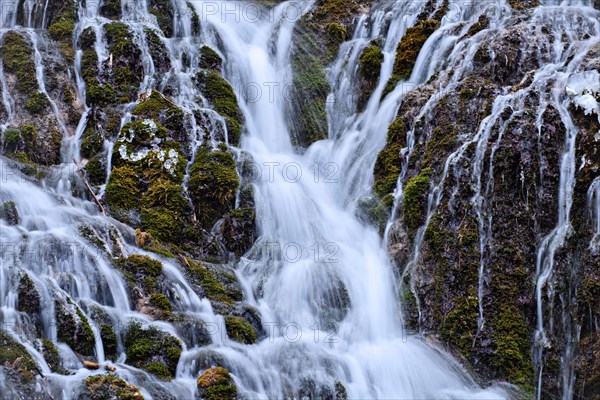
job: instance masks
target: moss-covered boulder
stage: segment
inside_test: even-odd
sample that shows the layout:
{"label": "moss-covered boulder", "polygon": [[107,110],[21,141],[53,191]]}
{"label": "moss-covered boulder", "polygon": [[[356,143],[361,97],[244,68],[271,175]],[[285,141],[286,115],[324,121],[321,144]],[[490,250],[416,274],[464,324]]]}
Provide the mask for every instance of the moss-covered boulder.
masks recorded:
{"label": "moss-covered boulder", "polygon": [[182,263],[191,282],[198,287],[202,294],[210,300],[217,312],[228,312],[234,307],[235,303],[241,301],[243,297],[243,293],[234,274],[209,264],[187,258],[183,258]]}
{"label": "moss-covered boulder", "polygon": [[18,374],[18,378],[24,383],[32,383],[37,375],[39,374],[39,368],[36,362],[23,345],[19,343],[11,336],[3,330],[0,330],[0,366],[8,368],[14,371]]}
{"label": "moss-covered boulder", "polygon": [[143,400],[144,398],[139,389],[135,386],[114,375],[109,373],[110,374],[96,375],[92,375],[85,379],[81,393],[79,398],[83,400],[102,400],[107,399],[130,400]]}
{"label": "moss-covered boulder", "polygon": [[23,35],[15,31],[10,31],[3,36],[2,43],[0,48],[3,55],[3,62],[4,72],[15,75],[17,82],[17,88],[20,92],[25,94],[30,93],[35,93],[39,87],[36,78],[36,74],[35,65],[33,57],[34,52],[30,43]]}
{"label": "moss-covered boulder", "polygon": [[430,184],[430,176],[431,172],[429,169],[425,169],[409,181],[404,189],[403,198],[403,213],[405,225],[409,230],[414,231],[420,227],[425,221],[427,206],[427,201]]}
{"label": "moss-covered boulder", "polygon": [[238,255],[242,255],[249,250],[257,237],[255,215],[255,209],[252,208],[235,209],[226,215],[221,226],[221,233],[228,249]]}
{"label": "moss-covered boulder", "polygon": [[237,341],[244,344],[251,344],[256,343],[257,339],[257,334],[253,327],[244,318],[233,316],[225,316],[225,323],[228,336],[233,340]]}
{"label": "moss-covered boulder", "polygon": [[191,177],[189,181],[189,193],[195,207],[198,220],[205,229],[210,230],[215,223],[234,207],[236,193],[240,182],[236,169],[235,161],[231,153],[224,147],[213,149],[208,146],[201,146],[198,150],[192,167],[190,171]]}
{"label": "moss-covered boulder", "polygon": [[358,110],[362,109],[372,94],[378,83],[381,72],[381,66],[384,60],[384,55],[377,43],[373,43],[364,49],[360,56],[359,61],[360,86],[359,91]]}
{"label": "moss-covered boulder", "polygon": [[76,352],[84,356],[93,356],[95,353],[95,338],[93,330],[87,318],[80,309],[70,298],[65,301],[55,300],[55,312],[57,335],[58,340],[67,344]]}
{"label": "moss-covered boulder", "polygon": [[198,394],[200,398],[207,400],[233,400],[237,398],[237,389],[227,369],[220,367],[216,367],[205,370],[197,380]]}
{"label": "moss-covered boulder", "polygon": [[240,110],[234,90],[228,82],[216,72],[211,70],[200,71],[195,77],[195,81],[199,90],[212,106],[225,120],[228,133],[228,142],[235,146],[239,144],[242,128],[244,121],[243,116]]}
{"label": "moss-covered boulder", "polygon": [[177,366],[182,350],[182,344],[178,339],[152,326],[144,328],[138,323],[131,323],[125,331],[123,339],[128,363],[151,373],[164,380],[170,380],[174,378]]}

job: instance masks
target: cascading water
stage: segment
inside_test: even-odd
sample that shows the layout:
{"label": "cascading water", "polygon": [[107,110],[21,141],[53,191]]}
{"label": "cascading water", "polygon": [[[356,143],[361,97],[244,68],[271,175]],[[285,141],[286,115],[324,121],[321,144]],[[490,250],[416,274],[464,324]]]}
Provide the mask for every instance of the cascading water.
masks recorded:
{"label": "cascading water", "polygon": [[[489,15],[489,30],[500,29],[512,13],[506,2],[464,5],[459,1],[449,1],[447,14],[421,50],[410,79],[384,95],[387,82],[392,75],[398,42],[426,6],[409,1],[381,1],[359,19],[353,38],[342,45],[327,74],[333,89],[327,105],[329,136],[300,153],[292,144],[285,89],[293,79],[290,57],[295,21],[313,6],[314,1],[284,1],[257,19],[244,16],[242,2],[198,0],[190,3],[201,17],[201,32],[194,36],[187,1],[175,0],[174,36],[158,38],[166,46],[172,70],[162,74],[156,69],[145,30],[161,30],[146,1],[121,1],[122,20],[134,33],[144,67],[138,95],[170,86],[172,101],[185,112],[191,146],[184,184],[186,191],[194,157],[205,132],[190,116],[199,111],[209,116],[211,142],[227,122],[209,108],[203,94],[194,89],[193,76],[198,70],[196,52],[204,42],[224,55],[224,76],[233,84],[245,119],[245,134],[235,154],[248,153],[259,172],[253,182],[259,238],[235,268],[247,302],[259,311],[266,337],[255,345],[240,345],[221,331],[208,333],[209,344],[201,346],[201,334],[173,321],[158,321],[138,311],[129,299],[126,278],[112,266],[111,257],[141,253],[161,261],[175,311],[183,313],[187,322],[223,326],[223,321],[206,298],[200,298],[176,262],[134,246],[134,230],[98,212],[96,204],[72,196],[72,182],[78,181],[70,161],[81,162],[80,142],[91,112],[87,106],[76,129],[70,133],[56,104],[45,88],[45,74],[37,29],[45,26],[46,7],[33,2],[23,3],[25,31],[34,46],[38,87],[48,99],[63,137],[62,168],[41,184],[22,174],[11,160],[1,157],[0,202],[14,202],[19,214],[18,225],[0,219],[0,307],[3,326],[30,352],[40,367],[39,390],[49,398],[77,399],[82,381],[95,372],[82,368],[81,358],[67,344],[59,343],[56,324],[57,306],[88,317],[100,311],[113,324],[118,341],[117,375],[138,386],[145,397],[193,399],[201,361],[216,355],[230,371],[242,398],[283,398],[295,395],[320,396],[337,391],[341,381],[350,398],[404,398],[497,399],[509,397],[501,388],[480,389],[456,361],[420,336],[406,333],[392,263],[377,231],[356,217],[359,201],[371,193],[373,163],[386,141],[385,134],[407,92],[433,79],[441,84],[416,117],[425,118],[444,94],[458,85],[487,36],[487,29],[456,45],[482,14]],[[537,263],[537,358],[540,389],[545,341],[544,291],[552,275],[554,254],[568,236],[573,192],[577,131],[567,111],[571,102],[597,113],[580,84],[598,77],[569,78],[599,35],[597,25],[589,21],[591,38],[564,49],[554,47],[550,58],[520,90],[499,95],[477,131],[450,154],[429,196],[426,221],[416,234],[414,252],[404,272],[409,273],[419,259],[425,232],[443,197],[447,177],[456,173],[467,149],[474,144],[476,157],[469,171],[474,187],[472,202],[477,215],[481,255],[479,266],[479,330],[486,320],[483,306],[486,289],[486,251],[490,246],[492,215],[486,213],[493,186],[494,154],[512,117],[505,119],[506,109],[521,110],[527,97],[535,95],[558,110],[567,130],[560,172],[559,212],[556,227],[540,244]],[[168,383],[127,364],[121,330],[134,320],[180,338],[184,344],[175,379]],[[34,322],[17,308],[17,291],[24,272],[41,294],[44,311],[40,323],[44,336],[56,343],[65,367],[74,371],[70,376],[52,372],[37,343]],[[358,109],[358,74],[361,52],[378,37],[382,42],[383,59],[379,81],[363,110]],[[89,1],[79,7],[74,44],[89,26],[96,34],[95,49],[100,69],[110,58],[103,27],[111,21],[99,15],[100,4]],[[597,178],[588,191],[590,213],[595,222],[595,236],[590,245],[597,252],[600,232],[600,185]],[[14,104],[0,63],[2,102],[7,115],[0,125],[4,132],[14,117]],[[561,365],[566,399],[573,398],[572,352],[567,352]],[[89,317],[97,362],[107,364],[100,325]],[[74,58],[77,88],[82,100],[87,95],[81,69],[82,49],[77,49]],[[17,25],[17,4],[12,12],[1,16],[0,36]],[[130,121],[136,101],[119,106],[121,126]],[[531,18],[543,20],[562,8],[547,3]],[[99,248],[91,246],[82,229],[90,229],[106,243]],[[403,195],[402,183],[409,166],[405,161],[394,198],[397,207]],[[18,396],[0,373],[0,390],[10,398]],[[415,128],[407,136],[407,160],[415,149]],[[107,139],[103,146],[108,158],[108,182],[114,143]],[[588,5],[570,4],[575,19]],[[250,99],[246,89],[258,86],[260,95]],[[541,126],[546,108],[539,106],[538,117]],[[492,129],[500,125],[499,133],[491,143]],[[569,15],[560,23],[573,26]],[[567,101],[561,96],[565,91],[573,95]]]}

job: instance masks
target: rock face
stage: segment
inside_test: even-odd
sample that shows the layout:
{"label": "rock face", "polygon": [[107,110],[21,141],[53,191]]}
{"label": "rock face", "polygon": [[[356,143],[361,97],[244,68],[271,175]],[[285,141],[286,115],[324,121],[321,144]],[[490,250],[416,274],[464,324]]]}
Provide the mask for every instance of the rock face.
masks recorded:
{"label": "rock face", "polygon": [[[577,398],[593,397],[598,388],[597,351],[600,338],[592,322],[598,315],[598,253],[594,243],[593,203],[589,195],[600,174],[600,145],[598,116],[575,106],[562,81],[560,102],[548,101],[551,85],[538,77],[545,64],[556,62],[559,69],[573,68],[576,74],[594,71],[600,61],[598,44],[589,47],[581,62],[555,61],[546,50],[555,39],[550,15],[532,21],[532,11],[521,5],[502,29],[487,28],[488,20],[481,18],[460,38],[454,48],[465,46],[419,89],[406,94],[376,164],[374,190],[386,205],[399,177],[403,184],[402,198],[389,233],[389,247],[405,283],[401,295],[411,328],[436,335],[453,351],[461,355],[471,369],[487,380],[507,380],[532,393],[540,373],[544,398],[560,398],[562,393],[573,392]],[[414,62],[403,39],[392,79],[406,79],[413,71]],[[567,184],[564,168],[570,135],[574,135],[573,179]],[[569,207],[568,231],[560,242],[548,245],[560,227],[564,207]],[[430,18],[409,29],[408,34],[430,35],[429,28],[438,29]],[[586,40],[586,26],[573,31],[571,41]],[[549,280],[540,285],[540,269],[551,268]],[[424,41],[412,38],[410,48]],[[564,199],[565,193],[572,192],[572,202]],[[404,147],[409,151],[407,158],[399,154]],[[542,323],[545,339],[537,328]]]}

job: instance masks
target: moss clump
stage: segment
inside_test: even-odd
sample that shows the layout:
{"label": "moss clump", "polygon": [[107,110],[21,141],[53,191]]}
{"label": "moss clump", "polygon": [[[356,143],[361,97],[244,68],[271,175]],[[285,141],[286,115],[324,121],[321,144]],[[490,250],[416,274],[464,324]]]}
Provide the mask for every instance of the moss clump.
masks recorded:
{"label": "moss clump", "polygon": [[115,265],[122,271],[128,283],[131,287],[138,286],[147,292],[155,292],[158,287],[157,278],[162,274],[162,264],[158,261],[146,256],[135,254],[125,258],[120,258],[115,261]]}
{"label": "moss clump", "polygon": [[293,58],[293,63],[294,75],[292,84],[293,91],[294,107],[301,111],[294,122],[295,126],[295,134],[294,141],[298,144],[306,147],[316,141],[327,138],[327,130],[326,103],[327,97],[331,90],[329,82],[325,74],[325,69],[318,58],[309,54],[304,54]]}
{"label": "moss clump", "polygon": [[138,205],[140,192],[138,185],[138,181],[136,178],[136,171],[129,166],[115,167],[111,172],[110,178],[106,188],[105,198],[111,212],[116,218],[127,218],[127,214]]}
{"label": "moss clump", "polygon": [[382,199],[393,193],[397,185],[398,178],[401,172],[403,159],[400,152],[405,145],[406,136],[403,121],[398,117],[389,127],[387,135],[387,142],[385,147],[379,154],[376,161],[374,173],[375,180],[374,183],[374,192]]}
{"label": "moss clump", "polygon": [[235,166],[235,161],[231,153],[222,148],[212,149],[207,146],[203,146],[198,149],[194,163],[190,171],[189,192],[195,207],[198,218],[202,226],[208,230],[223,216],[233,208],[236,194],[240,181]]}
{"label": "moss clump", "polygon": [[160,293],[155,293],[151,295],[150,299],[150,303],[151,305],[160,309],[167,312],[172,312],[173,308],[169,300],[164,294]]}
{"label": "moss clump", "polygon": [[436,164],[436,160],[443,160],[456,148],[458,133],[458,131],[449,124],[443,127],[438,126],[433,131],[430,138],[427,142],[423,156],[423,166],[426,167],[433,168]]}
{"label": "moss clump", "polygon": [[6,129],[3,133],[3,148],[6,153],[11,153],[13,154],[22,149],[22,141],[19,130],[15,129]]}
{"label": "moss clump", "polygon": [[169,0],[149,0],[149,12],[156,17],[158,25],[163,32],[166,37],[172,36],[173,32],[173,21],[175,13],[172,5]]}
{"label": "moss clump", "polygon": [[99,400],[108,399],[131,400],[143,400],[144,398],[138,388],[113,374],[109,373],[110,374],[96,375],[89,376],[84,383],[85,387],[80,398],[83,400]]}
{"label": "moss clump", "polygon": [[110,80],[110,85],[105,84],[103,90],[108,97],[111,93],[107,90],[113,90],[116,99],[108,98],[111,103],[115,100],[121,104],[128,103],[137,99],[137,93],[139,84],[142,80],[143,74],[141,55],[141,51],[135,44],[133,35],[126,24],[119,22],[114,22],[104,26],[105,37],[109,46],[109,50],[113,56],[112,74],[103,78]]}
{"label": "moss clump", "polygon": [[142,196],[142,225],[151,235],[159,240],[173,243],[177,243],[180,239],[184,227],[182,210],[186,204],[182,194],[181,186],[177,185],[166,179],[160,178],[154,182]]}
{"label": "moss clump", "polygon": [[76,352],[86,356],[93,355],[95,348],[95,340],[94,333],[87,319],[78,306],[68,299],[66,304],[58,300],[55,301],[55,308],[57,327],[57,335],[59,340],[67,344]]}
{"label": "moss clump", "polygon": [[251,246],[254,242],[256,236],[255,215],[255,210],[252,208],[235,209],[227,215],[224,220],[221,229],[222,236],[228,249],[238,255],[243,255]]}
{"label": "moss clump", "polygon": [[39,134],[35,127],[31,125],[24,125],[19,128],[19,136],[20,140],[17,146],[18,151],[14,154],[14,158],[26,163],[30,162],[38,164],[50,165],[60,163],[60,148],[62,140],[62,135],[56,129]]}
{"label": "moss clump", "polygon": [[383,53],[380,48],[376,45],[370,45],[364,49],[359,59],[360,67],[360,72],[363,78],[369,81],[373,82],[377,82],[380,76],[381,70],[381,65],[384,61],[384,57]]}
{"label": "moss clump", "polygon": [[220,367],[215,367],[207,370],[198,378],[197,383],[198,390],[201,397],[207,400],[234,400],[237,396],[237,390],[227,369]]}
{"label": "moss clump", "polygon": [[257,339],[256,333],[253,327],[244,319],[240,317],[230,316],[226,316],[225,319],[226,328],[228,336],[233,340],[246,344],[251,344],[256,343]]}
{"label": "moss clump", "polygon": [[53,342],[49,339],[41,339],[41,352],[43,356],[51,371],[54,372],[63,374],[67,372],[62,366],[62,365],[58,349]]}
{"label": "moss clump", "polygon": [[221,72],[223,61],[219,54],[211,48],[207,46],[203,46],[200,50],[200,55],[199,66],[202,68],[212,70],[217,72]]}
{"label": "moss clump", "polygon": [[102,341],[104,349],[105,357],[111,360],[116,360],[119,354],[118,351],[118,344],[117,337],[114,330],[110,325],[106,324],[100,324],[100,334]]}
{"label": "moss clump", "polygon": [[132,113],[140,118],[153,120],[158,122],[170,131],[177,132],[184,130],[184,112],[171,101],[159,92],[155,90],[153,90],[148,98],[138,104]]}
{"label": "moss clump", "polygon": [[72,47],[72,41],[75,25],[77,22],[77,3],[70,1],[65,1],[60,4],[59,8],[49,21],[48,32],[53,39],[58,42],[62,53],[71,62],[73,61],[75,53]]}
{"label": "moss clump", "polygon": [[18,291],[18,303],[17,308],[20,312],[24,312],[31,316],[38,314],[41,310],[41,297],[33,282],[27,273],[24,273],[21,277],[19,282]]}
{"label": "moss clump", "polygon": [[117,20],[121,19],[121,4],[120,0],[104,0],[100,8],[100,13],[105,17],[113,20]]}
{"label": "moss clump", "polygon": [[19,215],[17,210],[16,205],[13,201],[7,201],[0,204],[0,219],[5,220],[8,225],[19,225]]}
{"label": "moss clump", "polygon": [[241,132],[241,128],[244,122],[242,114],[239,108],[236,96],[233,89],[229,83],[215,71],[201,71],[196,76],[196,83],[199,89],[205,97],[219,114],[223,116],[226,122],[228,133],[228,140],[230,144],[235,145],[239,143]]}
{"label": "moss clump", "polygon": [[471,359],[471,348],[477,333],[478,303],[477,298],[473,297],[466,297],[455,301],[455,306],[446,316],[440,328],[442,339],[458,348],[463,356],[468,359]]}
{"label": "moss clump", "polygon": [[89,159],[98,154],[102,152],[104,144],[104,139],[101,133],[95,129],[96,128],[88,124],[88,126],[85,130],[82,135],[80,149],[82,156]]}
{"label": "moss clump", "polygon": [[3,54],[3,63],[5,72],[16,75],[17,81],[17,89],[24,94],[28,94],[35,91],[38,87],[36,76],[35,64],[33,58],[33,50],[31,45],[25,38],[15,31],[10,31],[4,35],[0,52]]}
{"label": "moss clump", "polygon": [[33,93],[26,102],[24,106],[26,110],[32,114],[38,114],[43,112],[50,106],[50,102],[45,94],[41,92]]}
{"label": "moss clump", "polygon": [[497,371],[510,382],[521,386],[525,388],[531,387],[533,376],[533,368],[530,354],[531,344],[529,338],[529,334],[526,323],[522,314],[514,305],[508,304],[500,309],[492,322],[492,326],[494,330],[492,335],[494,352],[493,351],[491,363],[495,370]]}
{"label": "moss clump", "polygon": [[164,380],[169,380],[174,377],[182,350],[182,346],[180,341],[167,333],[163,332],[152,326],[145,329],[138,323],[132,323],[127,329],[124,335],[124,344],[126,349],[127,361],[136,367],[144,369],[155,374],[160,378]]}
{"label": "moss clump", "polygon": [[409,230],[414,231],[420,227],[425,221],[427,206],[427,195],[429,191],[431,169],[425,169],[420,172],[420,174],[412,178],[406,185],[404,192],[403,202],[404,220],[405,225]]}
{"label": "moss clump", "polygon": [[14,370],[19,373],[23,381],[28,383],[33,382],[39,370],[36,362],[23,345],[19,343],[3,330],[0,330],[0,365]]}
{"label": "moss clump", "polygon": [[232,305],[237,301],[241,301],[243,297],[242,291],[232,285],[227,285],[223,283],[234,283],[236,280],[235,276],[223,273],[219,275],[214,271],[203,265],[202,263],[186,258],[185,264],[191,281],[202,288],[206,297],[210,300],[228,305]]}
{"label": "moss clump", "polygon": [[415,26],[408,28],[398,45],[393,72],[384,91],[384,95],[390,93],[395,87],[399,81],[409,79],[411,75],[421,49],[429,37],[439,28],[440,21],[433,19],[421,21]]}

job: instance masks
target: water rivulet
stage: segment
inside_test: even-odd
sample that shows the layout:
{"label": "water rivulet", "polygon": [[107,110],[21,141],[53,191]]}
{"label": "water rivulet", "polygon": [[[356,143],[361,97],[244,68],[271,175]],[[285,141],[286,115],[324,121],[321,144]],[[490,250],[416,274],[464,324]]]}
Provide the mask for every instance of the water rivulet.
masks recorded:
{"label": "water rivulet", "polygon": [[598,174],[598,14],[588,2],[551,2],[377,1],[329,0],[301,1],[115,0],[71,2],[27,0],[4,5],[0,29],[0,125],[2,140],[0,199],[0,319],[0,397],[81,398],[343,398],[475,399],[591,397],[600,385],[597,374],[598,243],[600,232],[600,188]]}

